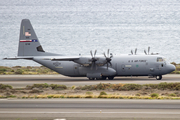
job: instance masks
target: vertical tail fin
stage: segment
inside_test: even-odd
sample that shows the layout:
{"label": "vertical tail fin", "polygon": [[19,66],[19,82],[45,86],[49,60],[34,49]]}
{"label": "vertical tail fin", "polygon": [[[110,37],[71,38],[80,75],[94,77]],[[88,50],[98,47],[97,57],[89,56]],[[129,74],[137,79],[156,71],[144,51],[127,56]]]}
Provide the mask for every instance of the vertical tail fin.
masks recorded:
{"label": "vertical tail fin", "polygon": [[21,23],[20,32],[19,41],[18,56],[40,56],[44,55],[45,52],[40,44],[40,43],[31,24],[30,22],[31,21],[27,19],[23,19]]}

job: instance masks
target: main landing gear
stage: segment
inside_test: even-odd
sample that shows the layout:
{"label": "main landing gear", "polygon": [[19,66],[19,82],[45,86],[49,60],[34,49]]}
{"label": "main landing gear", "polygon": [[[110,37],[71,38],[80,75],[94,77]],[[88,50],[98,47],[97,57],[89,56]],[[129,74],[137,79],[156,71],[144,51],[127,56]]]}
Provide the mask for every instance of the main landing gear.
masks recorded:
{"label": "main landing gear", "polygon": [[114,78],[114,76],[103,76],[100,78],[89,78],[89,80],[96,80],[94,79],[99,80],[106,80],[108,77],[109,80],[113,80]]}
{"label": "main landing gear", "polygon": [[107,76],[102,76],[101,80],[106,80],[108,77],[109,80],[113,80],[114,78],[114,76],[110,76],[106,77]]}
{"label": "main landing gear", "polygon": [[162,75],[158,75],[160,76],[156,76],[156,80],[161,80],[162,79]]}
{"label": "main landing gear", "polygon": [[95,80],[95,78],[89,78],[89,80]]}

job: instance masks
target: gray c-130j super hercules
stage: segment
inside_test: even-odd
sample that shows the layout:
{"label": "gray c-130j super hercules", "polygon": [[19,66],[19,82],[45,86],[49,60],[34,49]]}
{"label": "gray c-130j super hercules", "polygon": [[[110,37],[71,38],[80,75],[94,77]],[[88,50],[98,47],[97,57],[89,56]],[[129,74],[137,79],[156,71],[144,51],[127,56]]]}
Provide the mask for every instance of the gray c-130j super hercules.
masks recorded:
{"label": "gray c-130j super hercules", "polygon": [[113,55],[109,53],[109,48],[106,55],[104,52],[104,54],[100,56],[96,56],[96,49],[94,53],[91,50],[89,56],[64,56],[64,55],[45,52],[40,44],[40,43],[30,22],[28,19],[23,19],[21,23],[20,34],[19,41],[18,56],[13,58],[5,58],[3,59],[10,60],[14,60],[21,59],[32,60],[57,72],[60,74],[67,76],[74,77],[86,77],[90,79],[91,80],[97,79],[101,79],[105,80],[107,78],[111,80],[112,79],[116,76],[143,76],[156,77],[157,81],[162,79],[162,75],[167,74],[175,70],[175,66],[169,63],[167,63],[164,57],[157,54],[149,53],[150,48],[148,48],[148,54],[144,50],[145,54],[137,55],[136,53],[137,49],[136,48],[134,55],[132,51],[131,50],[131,54],[125,55]]}

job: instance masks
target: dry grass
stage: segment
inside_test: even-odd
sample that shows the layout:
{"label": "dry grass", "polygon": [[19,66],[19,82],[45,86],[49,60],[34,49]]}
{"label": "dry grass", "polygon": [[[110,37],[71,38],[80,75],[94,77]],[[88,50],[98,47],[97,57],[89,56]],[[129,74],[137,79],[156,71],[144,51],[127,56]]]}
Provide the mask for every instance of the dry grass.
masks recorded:
{"label": "dry grass", "polygon": [[70,95],[54,94],[48,94],[50,95],[45,95],[29,96],[22,96],[23,99],[31,98],[36,99],[43,99],[52,98],[50,99],[55,98],[96,98],[111,99],[162,99],[160,100],[164,99],[179,100],[180,98],[180,97],[171,97],[165,96],[167,97],[163,96],[154,97],[148,96],[130,96],[114,95],[99,95],[101,96],[95,95]]}
{"label": "dry grass", "polygon": [[[106,84],[102,83],[92,86],[85,86],[85,88],[97,88],[93,90],[85,89],[75,89],[79,87],[73,86],[74,89],[71,87],[67,87],[63,85],[58,85],[54,84],[49,85],[45,83],[46,84],[35,84],[31,86],[27,86],[26,88],[17,88],[15,89],[11,87],[13,86],[5,85],[1,84],[0,91],[0,98],[4,98],[33,99],[41,99],[62,98],[95,98],[116,99],[180,99],[180,91],[174,88],[179,88],[179,83],[172,83],[166,84],[168,83],[152,84],[141,85],[133,84]],[[53,86],[59,86],[58,89],[52,89],[52,87],[57,88]],[[122,87],[126,87],[124,86],[129,86],[125,89],[119,88]],[[63,87],[62,86],[66,88],[64,89],[59,89],[59,87]],[[137,87],[142,89],[136,90],[134,89]],[[114,88],[112,90],[111,86],[112,87]]]}
{"label": "dry grass", "polygon": [[33,75],[48,74],[53,74],[51,75],[55,74],[59,74],[57,72],[53,71],[46,67],[42,66],[38,67],[40,66],[28,66],[24,67],[18,66],[10,67],[0,66],[0,74],[7,75],[21,74],[24,75]]}

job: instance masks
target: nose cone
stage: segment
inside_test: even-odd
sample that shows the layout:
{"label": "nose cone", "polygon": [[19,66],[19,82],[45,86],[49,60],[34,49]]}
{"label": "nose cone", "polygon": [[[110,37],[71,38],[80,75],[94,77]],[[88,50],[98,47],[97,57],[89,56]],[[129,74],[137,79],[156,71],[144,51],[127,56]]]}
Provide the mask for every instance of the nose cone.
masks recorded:
{"label": "nose cone", "polygon": [[170,64],[168,66],[168,71],[169,73],[175,71],[176,67],[174,65]]}

